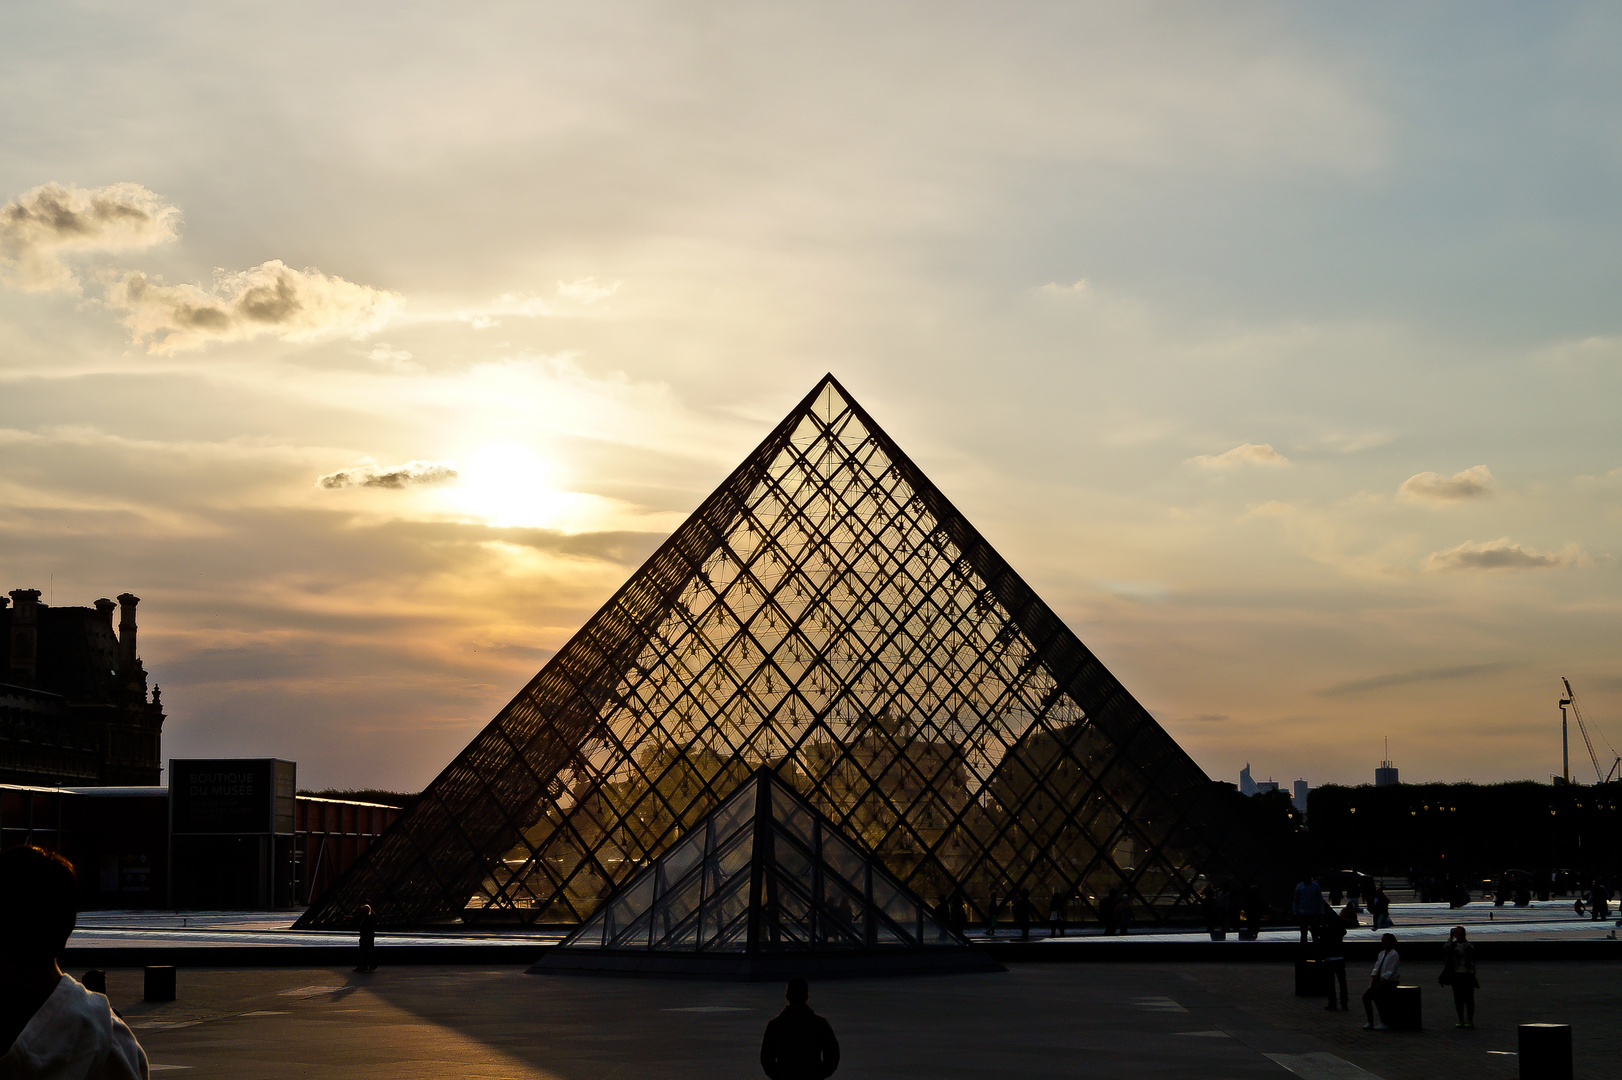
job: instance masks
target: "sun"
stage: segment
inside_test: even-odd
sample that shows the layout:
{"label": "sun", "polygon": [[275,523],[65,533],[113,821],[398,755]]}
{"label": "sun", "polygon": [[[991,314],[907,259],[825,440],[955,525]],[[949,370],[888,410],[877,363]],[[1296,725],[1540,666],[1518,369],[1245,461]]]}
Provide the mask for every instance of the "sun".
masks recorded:
{"label": "sun", "polygon": [[446,500],[459,512],[496,527],[533,527],[566,528],[577,523],[591,497],[556,488],[557,466],[528,446],[508,442],[487,444],[459,457],[457,485],[445,491]]}

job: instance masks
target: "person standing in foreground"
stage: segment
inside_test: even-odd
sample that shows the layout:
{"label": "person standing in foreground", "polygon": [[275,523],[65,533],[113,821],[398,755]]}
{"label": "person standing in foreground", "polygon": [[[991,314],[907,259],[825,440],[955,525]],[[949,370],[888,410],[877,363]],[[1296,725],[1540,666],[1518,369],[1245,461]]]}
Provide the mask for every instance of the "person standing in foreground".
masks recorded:
{"label": "person standing in foreground", "polygon": [[[1371,973],[1370,986],[1362,996],[1367,1019],[1364,1030],[1387,1031],[1387,1026],[1383,1021],[1383,1006],[1397,987],[1400,974],[1400,958],[1396,948],[1397,940],[1394,934],[1385,933],[1381,940],[1382,947]],[[1375,1008],[1378,1004],[1382,1010],[1381,1022],[1376,1023]]]}
{"label": "person standing in foreground", "polygon": [[825,1080],[837,1070],[840,1059],[840,1049],[830,1024],[811,1010],[808,1004],[808,984],[805,978],[796,976],[788,981],[786,991],[787,1007],[767,1024],[760,1051],[761,1066],[770,1080]]}
{"label": "person standing in foreground", "polygon": [[1455,1027],[1472,1030],[1475,1007],[1475,991],[1479,986],[1473,954],[1473,946],[1468,942],[1465,926],[1459,925],[1452,929],[1449,940],[1444,947],[1444,965],[1438,981],[1451,987],[1458,1021]]}
{"label": "person standing in foreground", "polygon": [[56,961],[76,923],[77,884],[73,866],[63,858],[34,847],[13,847],[0,853],[0,1044],[7,1048],[0,1058],[0,1077],[60,1080],[147,1080],[149,1068],[145,1054],[129,1028],[113,1012],[105,995],[91,992],[61,970]]}

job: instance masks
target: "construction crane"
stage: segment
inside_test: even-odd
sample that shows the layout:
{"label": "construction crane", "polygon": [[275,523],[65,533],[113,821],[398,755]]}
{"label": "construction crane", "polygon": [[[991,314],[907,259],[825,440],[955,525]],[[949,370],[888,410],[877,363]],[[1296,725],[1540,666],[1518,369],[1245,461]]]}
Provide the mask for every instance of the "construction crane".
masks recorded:
{"label": "construction crane", "polygon": [[1615,749],[1601,731],[1600,736],[1613,760],[1608,770],[1602,772],[1599,758],[1595,750],[1589,729],[1569,680],[1561,677],[1567,695],[1559,700],[1562,716],[1563,781],[1569,785],[1571,781],[1567,727],[1567,708],[1575,716],[1599,783],[1605,783],[1622,776],[1622,755],[1617,755]]}

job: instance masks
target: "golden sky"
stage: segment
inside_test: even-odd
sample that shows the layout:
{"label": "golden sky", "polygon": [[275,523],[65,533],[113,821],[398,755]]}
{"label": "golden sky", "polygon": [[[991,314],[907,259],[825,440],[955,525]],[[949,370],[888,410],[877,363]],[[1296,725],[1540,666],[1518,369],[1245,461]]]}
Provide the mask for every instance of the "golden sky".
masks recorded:
{"label": "golden sky", "polygon": [[1610,738],[1622,741],[1618,552],[1622,467],[1618,428],[1622,21],[1608,11],[1393,5],[699,4],[12,5],[0,55],[0,588],[38,587],[64,606],[130,590],[142,596],[142,651],[170,709],[165,755],[270,754],[299,760],[304,785],[417,787],[427,782],[825,371],[833,372],[1212,776],[1367,782],[1387,736],[1405,779],[1545,778],[1559,768],[1558,676],[1567,675]]}

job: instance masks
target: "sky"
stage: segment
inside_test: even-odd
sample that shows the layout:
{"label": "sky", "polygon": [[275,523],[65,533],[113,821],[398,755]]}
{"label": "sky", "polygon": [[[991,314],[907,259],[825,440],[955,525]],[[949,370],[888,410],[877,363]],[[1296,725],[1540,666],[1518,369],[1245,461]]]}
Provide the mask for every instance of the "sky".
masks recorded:
{"label": "sky", "polygon": [[[0,84],[0,590],[36,587],[61,606],[138,593],[143,660],[165,695],[165,756],[272,755],[299,761],[301,786],[417,789],[433,777],[814,383],[831,370],[1212,777],[1367,783],[1388,744],[1405,780],[1545,779],[1560,769],[1558,678],[1568,676],[1603,737],[1622,745],[1622,436],[1622,275],[1622,14],[1569,4],[664,3],[34,4],[5,0]],[[1574,775],[1593,773],[1574,732]]]}

